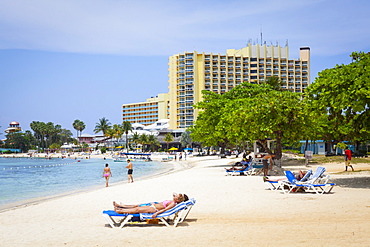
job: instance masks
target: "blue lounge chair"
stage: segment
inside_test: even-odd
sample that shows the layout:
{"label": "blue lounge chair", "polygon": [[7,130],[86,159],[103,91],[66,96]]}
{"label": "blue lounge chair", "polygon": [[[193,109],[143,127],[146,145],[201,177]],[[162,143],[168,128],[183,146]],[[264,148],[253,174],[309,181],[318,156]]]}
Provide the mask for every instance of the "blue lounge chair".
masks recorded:
{"label": "blue lounge chair", "polygon": [[[293,191],[299,191],[297,190],[302,189],[306,192],[312,191],[318,194],[329,193],[336,184],[334,183],[316,184],[318,183],[303,182],[297,181],[294,175],[291,171],[285,171],[286,176],[289,182],[289,183],[282,181],[281,185],[280,186],[283,191],[285,194],[289,193]],[[288,187],[287,191],[284,187]]]}
{"label": "blue lounge chair", "polygon": [[[282,180],[278,181],[264,180],[265,184],[267,184],[269,188],[269,189],[273,190],[277,190],[281,187],[280,186],[282,183],[279,182]],[[299,182],[303,182],[307,181],[312,174],[312,170],[310,170],[312,169],[308,170],[304,176]]]}
{"label": "blue lounge chair", "polygon": [[[170,220],[174,221],[173,226],[176,227],[179,223],[183,222],[189,213],[191,208],[195,204],[196,200],[193,198],[185,202],[181,202],[174,207],[160,214],[156,217],[168,227],[171,225],[167,222]],[[128,221],[134,217],[140,217],[141,220],[149,219],[153,219],[152,217],[153,213],[131,214],[121,214],[117,213],[113,210],[107,210],[102,212],[102,216],[108,221],[109,225],[113,228],[123,228],[127,223]],[[171,220],[170,218],[173,216]]]}

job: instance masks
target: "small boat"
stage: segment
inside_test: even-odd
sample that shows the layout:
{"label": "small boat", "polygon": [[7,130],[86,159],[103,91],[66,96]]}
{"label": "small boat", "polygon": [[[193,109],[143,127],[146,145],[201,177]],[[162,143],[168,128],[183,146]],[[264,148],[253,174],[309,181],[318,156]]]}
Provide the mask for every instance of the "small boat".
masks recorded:
{"label": "small boat", "polygon": [[[117,161],[115,162],[120,162],[127,161],[127,159],[130,159],[132,161],[143,161],[148,162],[152,161],[151,156],[150,158],[151,154],[149,153],[120,153],[121,156],[118,157],[121,158]],[[122,161],[120,160],[125,159]]]}
{"label": "small boat", "polygon": [[123,157],[117,157],[113,158],[113,161],[116,162],[125,162],[129,159],[131,161],[135,161],[135,159]]}

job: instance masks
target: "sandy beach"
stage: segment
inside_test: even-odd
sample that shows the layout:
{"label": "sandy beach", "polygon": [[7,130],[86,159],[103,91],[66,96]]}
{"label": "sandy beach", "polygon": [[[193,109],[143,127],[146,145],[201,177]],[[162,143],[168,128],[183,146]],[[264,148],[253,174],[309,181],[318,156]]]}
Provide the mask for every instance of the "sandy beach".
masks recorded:
{"label": "sandy beach", "polygon": [[[344,164],[324,165],[334,181],[344,181],[341,186],[336,186],[330,194],[319,195],[308,193],[285,194],[267,189],[260,176],[225,176],[224,168],[236,159],[220,159],[216,157],[194,157],[177,165],[188,169],[181,169],[163,176],[137,181],[131,184],[122,184],[105,188],[103,182],[101,189],[62,197],[5,211],[0,213],[0,232],[1,246],[178,246],[349,246],[370,246],[370,215],[369,172],[333,174],[343,170]],[[187,219],[177,227],[169,228],[163,225],[128,225],[123,228],[112,229],[101,215],[103,210],[113,209],[112,202],[138,203],[170,199],[173,192],[185,193],[197,200]],[[368,164],[357,164],[354,169],[370,170]],[[366,181],[358,186],[350,186],[353,180]]]}

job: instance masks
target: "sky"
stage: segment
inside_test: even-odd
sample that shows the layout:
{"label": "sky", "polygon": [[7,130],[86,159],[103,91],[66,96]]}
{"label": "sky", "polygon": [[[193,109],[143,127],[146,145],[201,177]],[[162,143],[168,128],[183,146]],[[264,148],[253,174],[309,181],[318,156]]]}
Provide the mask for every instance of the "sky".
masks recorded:
{"label": "sky", "polygon": [[370,52],[370,1],[366,0],[227,0],[189,0],[185,1],[171,0],[52,0],[0,0],[0,139],[6,138],[4,131],[12,120],[19,122],[23,130],[29,130],[31,121],[52,122],[72,131],[75,137],[76,132],[71,125],[77,118],[85,123],[86,127],[83,133],[94,134],[93,130],[99,119],[105,117],[113,124],[121,123],[122,104],[141,102],[160,93],[168,93],[168,56],[187,51],[209,52],[225,54],[227,49],[242,49],[248,42],[261,43],[261,37],[268,44],[285,46],[288,39],[290,59],[299,58],[299,48],[308,46],[311,50],[311,82],[323,69],[332,68],[337,64],[347,64],[351,62],[349,55],[355,51]]}

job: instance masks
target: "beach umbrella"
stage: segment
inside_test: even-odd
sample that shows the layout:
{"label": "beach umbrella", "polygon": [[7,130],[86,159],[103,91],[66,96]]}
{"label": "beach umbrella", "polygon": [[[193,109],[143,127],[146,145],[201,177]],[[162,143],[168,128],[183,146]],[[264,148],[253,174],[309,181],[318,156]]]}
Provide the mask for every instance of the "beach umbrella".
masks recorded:
{"label": "beach umbrella", "polygon": [[186,149],[182,149],[185,150],[194,150],[191,148],[184,148]]}
{"label": "beach umbrella", "polygon": [[174,147],[173,147],[169,149],[171,151],[178,150],[178,148]]}

